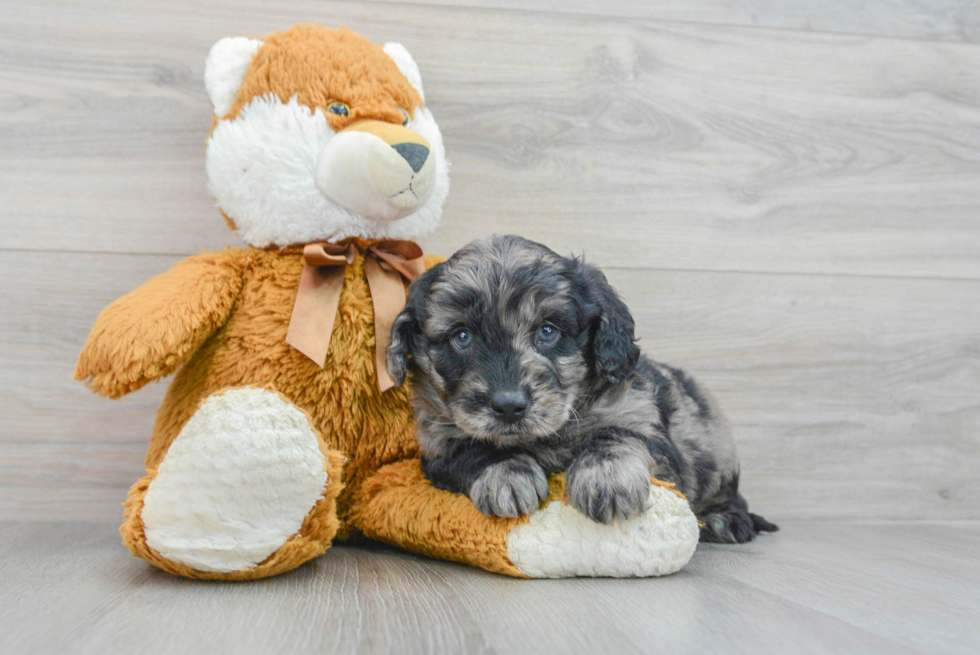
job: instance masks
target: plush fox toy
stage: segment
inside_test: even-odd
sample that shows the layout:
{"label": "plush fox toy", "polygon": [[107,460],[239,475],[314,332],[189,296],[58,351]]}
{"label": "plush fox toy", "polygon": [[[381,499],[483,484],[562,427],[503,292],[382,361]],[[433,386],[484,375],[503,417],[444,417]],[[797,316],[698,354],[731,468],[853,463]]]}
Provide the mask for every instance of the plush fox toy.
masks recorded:
{"label": "plush fox toy", "polygon": [[698,539],[698,526],[684,499],[667,487],[651,486],[651,508],[638,518],[612,526],[594,524],[564,502],[562,479],[553,480],[551,498],[529,517],[507,520],[485,517],[466,498],[433,488],[420,472],[407,388],[392,388],[382,363],[391,320],[404,302],[405,285],[426,266],[420,249],[409,240],[426,236],[437,226],[448,190],[448,169],[441,134],[425,102],[419,69],[405,48],[392,42],[380,48],[348,30],[302,25],[258,39],[238,37],[219,40],[207,58],[205,81],[215,112],[206,154],[209,186],[227,223],[247,246],[191,257],[108,306],[99,316],[78,361],[75,376],[101,395],[117,398],[163,376],[176,374],[160,409],[146,459],[146,475],[132,486],[125,507],[122,539],[132,553],[169,572],[193,578],[248,579],[283,573],[325,552],[334,540],[361,534],[421,553],[520,577],[660,575],[678,570],[689,559]]}

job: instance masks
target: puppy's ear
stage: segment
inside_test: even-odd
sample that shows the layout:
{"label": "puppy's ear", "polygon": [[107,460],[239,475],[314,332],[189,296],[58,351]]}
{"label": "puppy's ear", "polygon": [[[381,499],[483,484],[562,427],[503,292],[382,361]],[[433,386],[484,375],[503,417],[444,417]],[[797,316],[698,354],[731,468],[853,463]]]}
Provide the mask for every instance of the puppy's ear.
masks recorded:
{"label": "puppy's ear", "polygon": [[574,259],[573,264],[587,302],[587,314],[592,323],[590,329],[590,347],[595,373],[610,382],[620,382],[632,373],[639,357],[639,348],[635,345],[634,321],[629,309],[598,268],[586,263],[581,259]]}
{"label": "puppy's ear", "polygon": [[409,365],[409,359],[419,329],[414,307],[407,302],[406,305],[393,323],[391,336],[386,353],[386,365],[388,373],[396,386],[401,386],[405,381]]}
{"label": "puppy's ear", "polygon": [[405,381],[409,367],[410,358],[417,345],[421,331],[419,320],[419,312],[424,303],[429,288],[436,275],[436,270],[441,264],[425,272],[414,281],[409,288],[406,304],[393,323],[391,336],[386,353],[386,365],[388,372],[396,386],[401,386]]}

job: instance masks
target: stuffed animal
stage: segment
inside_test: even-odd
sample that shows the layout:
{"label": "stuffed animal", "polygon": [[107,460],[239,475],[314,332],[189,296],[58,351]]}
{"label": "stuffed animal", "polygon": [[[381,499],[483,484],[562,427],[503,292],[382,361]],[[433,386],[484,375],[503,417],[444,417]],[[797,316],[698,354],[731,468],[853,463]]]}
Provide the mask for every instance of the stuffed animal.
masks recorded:
{"label": "stuffed animal", "polygon": [[251,579],[282,573],[324,553],[334,540],[363,535],[414,551],[520,577],[591,575],[639,576],[672,573],[689,560],[698,539],[698,525],[682,496],[667,485],[652,484],[649,511],[622,524],[596,525],[564,502],[563,479],[553,478],[550,498],[531,516],[509,520],[487,518],[467,498],[434,488],[420,472],[408,388],[393,388],[382,363],[391,322],[404,303],[406,285],[427,263],[413,242],[436,228],[448,190],[448,169],[441,134],[425,102],[419,69],[406,49],[395,42],[379,47],[348,30],[302,25],[258,39],[239,37],[219,40],[207,57],[205,83],[215,111],[207,151],[208,185],[226,221],[247,246],[193,256],[109,305],[98,318],[80,356],[74,376],[102,395],[117,398],[163,376],[175,374],[157,418],[146,459],[146,475],[130,488],[120,534],[131,552],[164,570],[192,578]]}

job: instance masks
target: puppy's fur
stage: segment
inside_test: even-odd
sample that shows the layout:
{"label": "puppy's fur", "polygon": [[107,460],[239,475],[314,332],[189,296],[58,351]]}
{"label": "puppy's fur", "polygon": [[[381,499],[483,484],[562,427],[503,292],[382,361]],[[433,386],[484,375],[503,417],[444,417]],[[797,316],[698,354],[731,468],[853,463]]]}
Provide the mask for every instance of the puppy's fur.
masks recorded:
{"label": "puppy's fur", "polygon": [[467,494],[481,511],[489,515],[513,517],[533,511],[547,495],[547,473],[567,470],[568,500],[598,523],[626,519],[645,509],[651,476],[677,483],[702,521],[702,541],[743,542],[777,527],[751,512],[738,492],[739,467],[729,426],[708,394],[685,372],[642,357],[634,341],[634,322],[626,306],[599,270],[580,259],[563,258],[542,245],[514,236],[494,236],[473,242],[417,279],[410,288],[407,305],[395,322],[388,352],[388,370],[399,385],[411,373],[423,470],[436,487]]}

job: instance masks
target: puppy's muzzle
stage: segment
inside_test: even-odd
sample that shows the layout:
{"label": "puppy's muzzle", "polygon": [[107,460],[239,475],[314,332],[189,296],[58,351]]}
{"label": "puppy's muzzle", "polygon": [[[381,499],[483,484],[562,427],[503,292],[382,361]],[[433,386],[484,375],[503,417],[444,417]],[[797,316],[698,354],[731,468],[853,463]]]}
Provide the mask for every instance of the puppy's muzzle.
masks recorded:
{"label": "puppy's muzzle", "polygon": [[358,214],[374,220],[394,221],[414,213],[428,200],[434,187],[436,163],[429,143],[418,133],[405,127],[377,120],[362,120],[351,124],[333,136],[319,155],[315,179],[317,188],[330,200]]}

